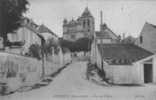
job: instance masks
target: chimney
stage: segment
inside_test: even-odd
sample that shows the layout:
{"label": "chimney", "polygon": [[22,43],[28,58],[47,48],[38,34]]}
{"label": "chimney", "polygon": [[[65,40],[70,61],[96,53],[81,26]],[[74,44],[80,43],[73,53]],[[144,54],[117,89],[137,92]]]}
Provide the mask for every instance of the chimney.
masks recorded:
{"label": "chimney", "polygon": [[104,31],[106,28],[107,27],[106,24],[103,24],[103,13],[104,12],[100,11],[100,31]]}
{"label": "chimney", "polygon": [[100,20],[101,26],[103,23],[103,13],[104,12],[100,11]]}

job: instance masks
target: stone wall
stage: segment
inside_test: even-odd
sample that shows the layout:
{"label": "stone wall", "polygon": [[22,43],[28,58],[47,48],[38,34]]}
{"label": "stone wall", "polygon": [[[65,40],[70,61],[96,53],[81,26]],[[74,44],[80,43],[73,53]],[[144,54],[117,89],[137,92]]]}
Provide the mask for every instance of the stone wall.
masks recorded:
{"label": "stone wall", "polygon": [[[42,61],[40,60],[34,59],[36,58],[27,57],[15,54],[8,53],[4,52],[0,52],[0,83],[6,83],[10,86],[14,88],[18,88],[22,86],[31,86],[37,83],[41,80],[42,68]],[[59,69],[64,66],[60,61],[59,55],[55,55],[52,61],[47,61],[49,60],[45,59],[44,69],[45,67],[45,75],[49,75],[55,73]],[[69,58],[66,62],[66,63],[69,62]],[[65,56],[63,57],[67,58],[69,57]],[[55,58],[55,62],[54,60]]]}
{"label": "stone wall", "polygon": [[28,57],[26,57],[18,55],[6,53],[0,53],[0,80],[4,82],[7,82],[9,79],[16,78],[18,77],[23,84],[31,85],[35,83],[37,81],[39,81],[41,74],[41,61],[39,61],[36,59]]}
{"label": "stone wall", "polygon": [[140,67],[142,66],[138,66],[134,64],[135,65],[104,65],[104,69],[106,73],[106,76],[112,83],[117,84],[139,84],[143,83],[142,78],[141,80],[141,75],[144,75],[142,74],[141,73]]}

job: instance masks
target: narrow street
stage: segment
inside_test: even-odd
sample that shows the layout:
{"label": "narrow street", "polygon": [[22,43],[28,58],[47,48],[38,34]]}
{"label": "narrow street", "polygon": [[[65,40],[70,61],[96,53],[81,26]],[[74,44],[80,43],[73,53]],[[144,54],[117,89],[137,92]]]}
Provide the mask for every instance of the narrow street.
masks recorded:
{"label": "narrow street", "polygon": [[0,100],[61,100],[59,99],[68,100],[156,100],[153,98],[156,98],[156,85],[154,85],[136,86],[111,86],[108,87],[100,86],[91,82],[87,80],[86,79],[85,75],[86,67],[86,62],[75,62],[71,64],[66,68],[51,82],[49,86],[43,87],[42,88],[33,90],[28,92],[24,92],[20,93],[18,92],[14,94],[2,97],[0,97]]}

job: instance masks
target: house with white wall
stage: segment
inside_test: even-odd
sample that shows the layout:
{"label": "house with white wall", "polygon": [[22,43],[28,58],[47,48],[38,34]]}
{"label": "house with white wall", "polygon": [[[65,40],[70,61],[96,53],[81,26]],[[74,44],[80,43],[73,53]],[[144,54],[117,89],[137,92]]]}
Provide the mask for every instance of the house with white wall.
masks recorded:
{"label": "house with white wall", "polygon": [[49,28],[42,24],[43,25],[38,25],[32,20],[28,18],[24,18],[22,24],[22,25],[16,32],[12,34],[8,34],[8,38],[11,43],[18,43],[22,45],[15,46],[17,45],[9,46],[9,47],[6,51],[14,53],[22,54],[28,52],[29,48],[32,44],[37,44],[41,45],[41,39],[38,35],[42,36],[46,41],[49,39],[54,39],[52,40],[56,41],[58,40],[58,36],[49,29]]}
{"label": "house with white wall", "polygon": [[93,50],[97,52],[93,54],[93,51],[92,54],[91,59],[93,63],[97,63],[98,67],[102,70],[104,70],[106,74],[106,78],[108,78],[111,83],[118,84],[137,84],[152,83],[156,83],[156,56],[152,53],[146,50],[135,45],[129,44],[100,44],[96,46],[96,49],[98,50]]}
{"label": "house with white wall", "polygon": [[18,42],[18,43],[22,43],[24,45],[17,46],[13,46],[15,45],[8,47],[11,49],[7,49],[10,51],[8,52],[18,53],[27,52],[29,47],[33,44],[39,44],[40,46],[41,42],[41,39],[37,36],[38,32],[38,25],[34,22],[31,20],[27,18],[24,18],[23,23],[22,21],[22,26],[14,33],[8,34],[8,40],[13,43]]}

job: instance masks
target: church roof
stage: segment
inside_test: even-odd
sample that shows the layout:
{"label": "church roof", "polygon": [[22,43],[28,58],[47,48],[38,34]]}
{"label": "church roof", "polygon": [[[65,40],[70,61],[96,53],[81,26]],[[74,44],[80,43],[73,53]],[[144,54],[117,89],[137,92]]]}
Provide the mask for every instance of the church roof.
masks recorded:
{"label": "church roof", "polygon": [[89,10],[87,6],[81,16],[84,17],[88,17],[88,16],[92,17],[92,15]]}
{"label": "church roof", "polygon": [[108,64],[113,65],[128,65],[132,64],[132,63],[145,58],[153,55],[154,54],[142,48],[132,44],[99,44],[98,47],[98,49],[100,53],[100,55],[102,55],[103,60],[107,62]]}

